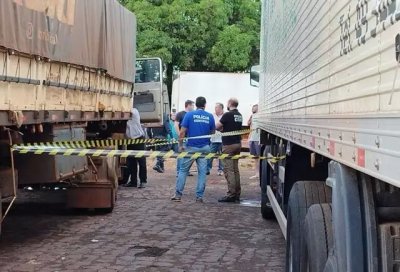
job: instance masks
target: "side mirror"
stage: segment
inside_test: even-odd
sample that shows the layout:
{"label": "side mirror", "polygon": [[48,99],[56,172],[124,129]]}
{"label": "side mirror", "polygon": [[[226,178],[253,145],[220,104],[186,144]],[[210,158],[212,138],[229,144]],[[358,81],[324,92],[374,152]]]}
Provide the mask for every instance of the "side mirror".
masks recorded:
{"label": "side mirror", "polygon": [[252,66],[250,70],[250,85],[254,87],[259,87],[259,79],[260,69],[260,65],[254,65],[256,66]]}

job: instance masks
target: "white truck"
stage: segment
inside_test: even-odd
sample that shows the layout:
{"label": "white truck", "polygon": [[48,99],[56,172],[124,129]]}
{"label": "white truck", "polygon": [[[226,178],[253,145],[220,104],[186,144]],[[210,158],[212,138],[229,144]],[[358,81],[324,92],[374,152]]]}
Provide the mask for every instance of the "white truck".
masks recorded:
{"label": "white truck", "polygon": [[223,103],[225,107],[228,99],[235,96],[239,101],[239,110],[243,116],[243,125],[247,127],[247,122],[250,117],[252,106],[258,102],[258,89],[249,85],[249,73],[233,73],[211,72],[199,72],[181,71],[177,74],[177,78],[173,82],[171,105],[171,109],[173,114],[178,112],[184,110],[185,101],[189,99],[193,101],[199,96],[204,96],[207,101],[206,110],[214,114],[214,108],[216,103]]}
{"label": "white truck", "polygon": [[312,0],[308,1],[286,0],[263,0],[262,4],[260,72],[251,73],[253,80],[259,78],[260,94],[259,113],[255,120],[260,131],[263,155],[272,157],[287,156],[275,164],[263,159],[260,168],[262,205],[261,210],[263,217],[268,218],[275,216],[287,241],[286,271],[400,271],[400,76],[398,72],[400,68],[400,0]]}
{"label": "white truck", "polygon": [[62,183],[67,190],[67,203],[70,208],[103,208],[110,211],[114,207],[117,185],[116,160],[111,158],[70,157],[58,156],[13,155],[10,151],[11,144],[96,139],[104,139],[125,133],[126,121],[131,117],[136,47],[136,17],[115,0],[55,0],[51,1],[33,0],[1,0],[0,5],[0,211],[0,223],[3,219],[1,203],[6,205],[6,214],[16,197],[17,187],[30,186],[34,187],[49,186]]}

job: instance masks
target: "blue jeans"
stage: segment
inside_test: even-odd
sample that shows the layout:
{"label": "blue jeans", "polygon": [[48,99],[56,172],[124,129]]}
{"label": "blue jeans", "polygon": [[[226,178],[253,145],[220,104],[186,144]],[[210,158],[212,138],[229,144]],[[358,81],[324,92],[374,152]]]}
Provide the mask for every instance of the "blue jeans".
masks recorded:
{"label": "blue jeans", "polygon": [[[220,154],[222,151],[222,143],[211,143],[210,150],[211,153],[216,153]],[[213,159],[209,159],[208,162],[208,173],[212,169]],[[221,160],[218,160],[218,171],[223,171],[223,167],[222,162]]]}
{"label": "blue jeans", "polygon": [[[196,192],[196,198],[202,198],[204,194],[206,183],[207,163],[207,159],[203,158],[192,159],[190,158],[182,158],[178,176],[176,184],[176,191],[175,195],[178,197],[182,196],[187,176],[192,165],[194,161],[196,161],[198,172],[198,176]],[[209,153],[210,151],[210,147],[211,146],[207,145],[200,148],[194,147],[187,147],[185,151],[196,153],[194,152]]]}
{"label": "blue jeans", "polygon": [[[177,158],[176,161],[176,167],[177,175],[178,177],[180,167],[182,160]],[[175,153],[179,153],[179,147],[177,143],[172,145],[172,149]]]}

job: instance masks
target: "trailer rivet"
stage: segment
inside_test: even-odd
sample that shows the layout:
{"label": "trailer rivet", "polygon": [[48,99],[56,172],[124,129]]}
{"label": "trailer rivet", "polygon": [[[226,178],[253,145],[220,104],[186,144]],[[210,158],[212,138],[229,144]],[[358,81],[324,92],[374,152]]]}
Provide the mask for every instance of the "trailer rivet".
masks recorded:
{"label": "trailer rivet", "polygon": [[378,170],[379,170],[380,164],[379,165],[379,160],[376,160],[374,164],[375,168]]}
{"label": "trailer rivet", "polygon": [[378,136],[375,141],[376,146],[379,148],[380,146],[380,140],[379,136]]}
{"label": "trailer rivet", "polygon": [[356,161],[356,156],[353,152],[352,160],[353,158],[353,161]]}

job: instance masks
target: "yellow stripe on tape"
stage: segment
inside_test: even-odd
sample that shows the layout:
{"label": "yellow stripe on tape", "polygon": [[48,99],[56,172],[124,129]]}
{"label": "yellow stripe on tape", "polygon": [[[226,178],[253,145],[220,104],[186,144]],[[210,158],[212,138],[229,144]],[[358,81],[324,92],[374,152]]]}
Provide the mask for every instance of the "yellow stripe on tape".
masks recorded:
{"label": "yellow stripe on tape", "polygon": [[60,150],[61,149],[54,149],[48,153],[50,154],[48,155],[57,155]]}
{"label": "yellow stripe on tape", "polygon": [[202,154],[202,153],[197,152],[195,153],[191,156],[191,159],[195,159],[199,158]]}
{"label": "yellow stripe on tape", "polygon": [[114,157],[118,150],[114,150],[116,149],[112,150],[107,154],[107,157]]}
{"label": "yellow stripe on tape", "polygon": [[181,152],[178,156],[177,158],[182,158],[188,155],[190,153],[186,152]]}
{"label": "yellow stripe on tape", "polygon": [[224,159],[230,155],[226,154],[222,154],[217,158],[222,159]]}
{"label": "yellow stripe on tape", "polygon": [[146,152],[147,151],[139,151],[135,156],[136,158],[140,158],[144,156]]}
{"label": "yellow stripe on tape", "polygon": [[44,150],[42,149],[38,149],[34,151],[34,154],[39,155],[43,154]]}
{"label": "yellow stripe on tape", "polygon": [[168,152],[163,156],[164,159],[168,159],[169,158],[173,155],[174,155],[174,153],[172,150]]}
{"label": "yellow stripe on tape", "polygon": [[205,158],[208,159],[214,158],[213,157],[217,154],[215,153],[211,153],[207,154]]}
{"label": "yellow stripe on tape", "polygon": [[158,156],[161,152],[157,151],[155,151],[151,153],[149,157],[153,159],[154,158]]}
{"label": "yellow stripe on tape", "polygon": [[129,150],[127,150],[123,152],[121,156],[121,157],[125,158],[129,156],[131,153],[131,151]]}
{"label": "yellow stripe on tape", "polygon": [[96,150],[93,154],[94,157],[96,157],[100,156],[103,152],[104,151],[106,150]]}
{"label": "yellow stripe on tape", "polygon": [[84,149],[78,153],[78,156],[86,156],[89,151],[88,149]]}
{"label": "yellow stripe on tape", "polygon": [[232,156],[231,160],[232,159],[238,159],[242,156],[240,155],[241,154]]}
{"label": "yellow stripe on tape", "polygon": [[74,149],[66,149],[68,150],[64,151],[63,155],[65,156],[69,156],[76,150]]}

